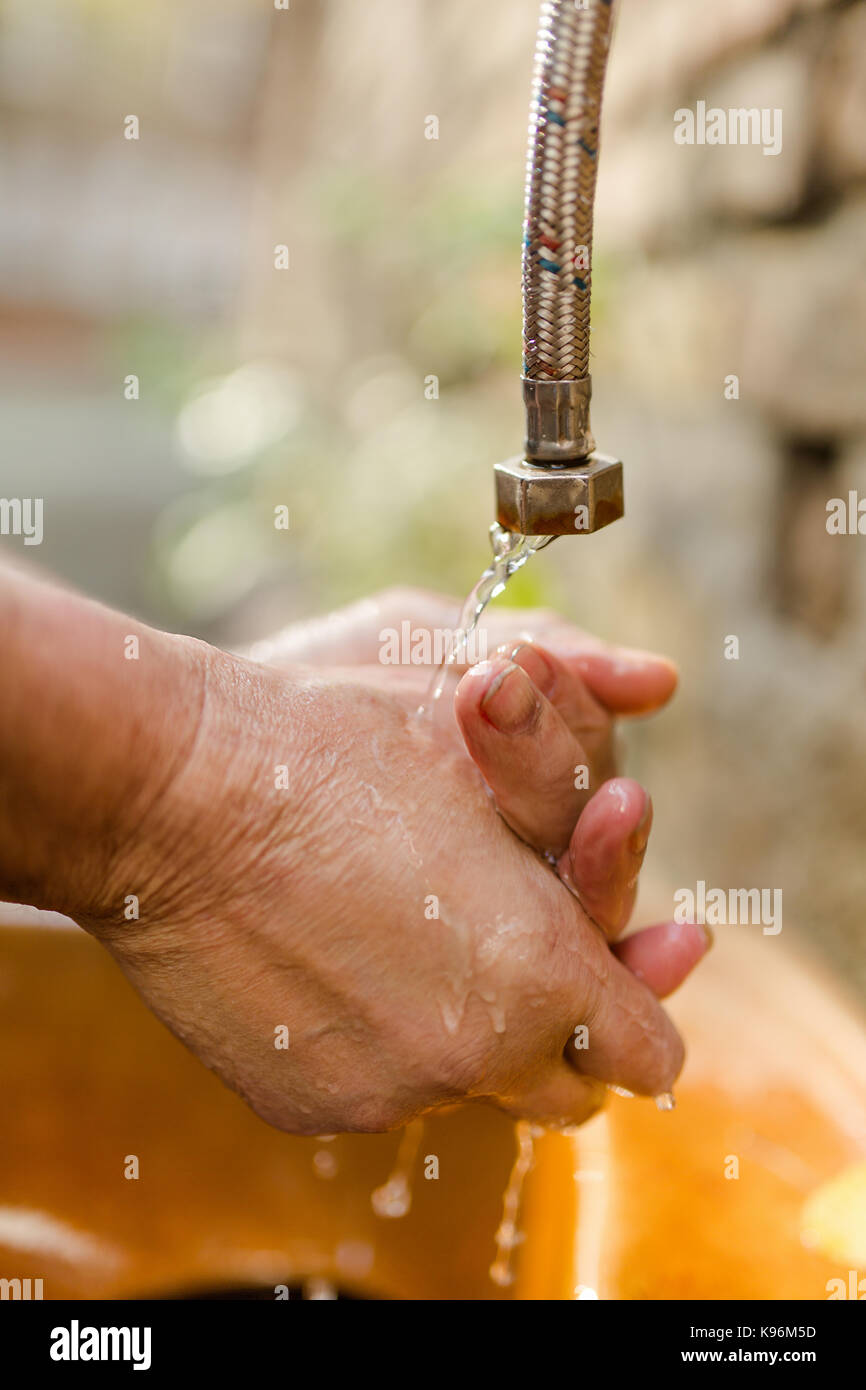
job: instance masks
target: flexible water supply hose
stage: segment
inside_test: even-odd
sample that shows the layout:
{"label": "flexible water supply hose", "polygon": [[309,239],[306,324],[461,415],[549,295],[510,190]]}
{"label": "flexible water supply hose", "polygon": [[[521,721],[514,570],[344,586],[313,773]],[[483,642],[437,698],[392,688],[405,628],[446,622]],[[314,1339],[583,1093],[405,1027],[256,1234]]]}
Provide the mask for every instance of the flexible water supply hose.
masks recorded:
{"label": "flexible water supply hose", "polygon": [[523,293],[523,393],[526,410],[525,456],[495,466],[498,524],[510,532],[525,535],[559,535],[596,531],[624,514],[622,464],[597,453],[590,425],[591,378],[589,373],[593,222],[602,98],[613,19],[613,0],[542,0],[531,101],[522,263]]}
{"label": "flexible water supply hose", "polygon": [[612,0],[589,0],[585,8],[576,7],[574,0],[544,0],[538,31],[531,106],[525,206],[523,265],[523,320],[524,376],[529,379],[574,380],[585,378],[589,373],[592,233],[602,95],[612,23]]}

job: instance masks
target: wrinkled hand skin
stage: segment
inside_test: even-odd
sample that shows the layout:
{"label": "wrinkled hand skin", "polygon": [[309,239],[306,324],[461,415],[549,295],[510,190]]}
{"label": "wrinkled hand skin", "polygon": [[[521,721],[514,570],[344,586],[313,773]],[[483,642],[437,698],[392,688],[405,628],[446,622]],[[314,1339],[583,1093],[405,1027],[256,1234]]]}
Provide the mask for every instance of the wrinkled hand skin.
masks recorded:
{"label": "wrinkled hand skin", "polygon": [[[379,670],[295,663],[301,649],[270,666],[216,651],[190,639],[169,638],[183,669],[186,701],[193,667],[200,711],[180,757],[149,749],[159,793],[138,798],[142,813],[108,868],[102,900],[115,906],[81,921],[107,946],[153,1011],[270,1124],[298,1134],[392,1129],[417,1115],[466,1099],[491,1100],[511,1113],[557,1124],[582,1122],[603,1103],[605,1082],[650,1096],[670,1089],[683,1061],[682,1043],[653,993],[612,951],[600,925],[498,813],[480,771],[449,724],[418,720],[413,713],[427,673]],[[132,892],[140,898],[141,920],[121,922],[118,906]],[[600,715],[598,760],[604,760],[610,711]],[[589,1028],[589,1048],[579,1051],[570,1044],[578,1024]],[[274,1046],[281,1028],[289,1029],[289,1048]],[[280,768],[288,768],[288,789],[279,788]],[[165,700],[173,699],[171,675],[166,671]],[[192,726],[186,704],[177,726]]]}
{"label": "wrinkled hand skin", "polygon": [[[706,952],[711,940],[705,928],[669,921],[623,936],[635,902],[637,883],[652,824],[652,801],[638,784],[616,776],[617,715],[644,715],[666,704],[678,682],[674,665],[656,654],[613,647],[571,626],[550,610],[511,610],[497,604],[485,613],[480,629],[492,658],[473,667],[457,662],[446,684],[447,694],[429,712],[475,762],[494,796],[499,813],[518,835],[552,862],[611,943],[611,950],[661,998],[674,991]],[[408,711],[427,701],[431,671],[382,665],[383,638],[408,624],[411,637],[453,627],[459,607],[457,600],[419,590],[393,588],[327,615],[290,626],[256,647],[256,658],[288,671],[298,662],[353,665],[360,678],[402,699]],[[514,701],[515,691],[530,700],[531,715],[516,727],[501,727],[501,697]],[[579,768],[589,774],[589,790],[574,776]]]}

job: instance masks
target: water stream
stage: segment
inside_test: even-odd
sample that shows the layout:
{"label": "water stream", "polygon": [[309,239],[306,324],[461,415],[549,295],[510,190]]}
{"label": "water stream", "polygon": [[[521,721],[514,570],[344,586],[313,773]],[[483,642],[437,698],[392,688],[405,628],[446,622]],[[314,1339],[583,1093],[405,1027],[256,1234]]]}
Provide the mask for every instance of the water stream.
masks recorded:
{"label": "water stream", "polygon": [[503,1199],[502,1216],[495,1236],[496,1248],[495,1257],[489,1268],[489,1276],[494,1283],[501,1287],[507,1287],[513,1284],[515,1276],[515,1251],[522,1238],[518,1223],[525,1181],[534,1161],[534,1143],[536,1134],[542,1132],[528,1121],[519,1121],[515,1128],[517,1152]]}
{"label": "water stream", "polygon": [[551,536],[525,536],[507,531],[495,523],[489,530],[494,559],[483,572],[464,603],[457,627],[441,664],[433,675],[424,703],[419,707],[418,714],[432,716],[444,690],[450,668],[459,662],[486,609],[492,600],[502,593],[511,577],[524,566],[531,556],[556,538]]}
{"label": "water stream", "polygon": [[[458,665],[488,605],[503,592],[510,578],[538,551],[556,538],[551,536],[525,536],[507,531],[495,524],[489,529],[494,558],[470,592],[462,608],[457,626],[443,660],[433,675],[424,701],[418,710],[418,716],[432,718],[444,691],[451,668]],[[502,1288],[513,1284],[515,1276],[515,1252],[522,1238],[519,1226],[524,1185],[533,1163],[535,1136],[543,1131],[526,1121],[520,1121],[515,1128],[517,1151],[503,1199],[502,1215],[496,1235],[496,1253],[489,1269],[490,1279]],[[418,1138],[409,1126],[394,1171],[386,1183],[372,1195],[374,1208],[380,1215],[397,1216],[408,1211],[410,1200],[406,1173],[417,1151]],[[672,1111],[676,1102],[671,1091],[655,1097],[659,1111]],[[563,879],[566,887],[579,899],[575,886]],[[555,856],[546,856],[556,871]]]}
{"label": "water stream", "polygon": [[[510,578],[538,551],[556,538],[551,536],[527,536],[507,531],[495,523],[489,530],[494,559],[483,572],[464,603],[450,647],[438,669],[434,672],[425,700],[418,710],[418,715],[432,717],[445,688],[450,669],[459,662],[488,605],[503,592]],[[503,1199],[502,1215],[495,1239],[497,1252],[488,1270],[491,1280],[502,1288],[512,1285],[515,1277],[515,1251],[522,1237],[518,1225],[525,1181],[533,1162],[536,1127],[523,1120],[515,1128],[517,1151]]]}

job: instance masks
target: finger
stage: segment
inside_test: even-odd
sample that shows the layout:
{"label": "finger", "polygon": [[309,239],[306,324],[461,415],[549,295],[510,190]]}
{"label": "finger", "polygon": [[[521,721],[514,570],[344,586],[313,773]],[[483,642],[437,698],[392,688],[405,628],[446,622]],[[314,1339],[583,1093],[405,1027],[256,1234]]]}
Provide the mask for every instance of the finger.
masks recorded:
{"label": "finger", "polygon": [[543,610],[526,611],[501,609],[492,611],[489,629],[481,627],[499,642],[513,643],[517,640],[543,646],[546,651],[555,655],[570,671],[573,676],[584,681],[588,689],[609,713],[633,715],[647,713],[666,703],[674,693],[678,680],[677,666],[669,659],[648,651],[611,645],[560,619],[556,614]]}
{"label": "finger", "polygon": [[[255,643],[246,654],[251,660],[285,669],[297,663],[347,665],[372,663],[381,657],[384,632],[399,631],[408,622],[412,633],[444,634],[456,627],[461,604],[455,599],[425,590],[392,588],[324,616],[292,624],[273,636]],[[647,652],[611,647],[546,611],[501,608],[480,625],[474,652],[506,642],[516,646],[537,636],[569,666],[573,676],[585,679],[586,687],[610,713],[634,714],[648,712],[669,700],[677,684],[677,669],[667,660]],[[454,674],[463,674],[469,667],[464,653],[454,662]]]}
{"label": "finger", "polygon": [[585,752],[590,786],[595,787],[615,773],[611,717],[590,691],[584,681],[571,666],[545,647],[524,641],[515,645],[504,645],[497,654],[506,655],[524,670],[555,707]]}
{"label": "finger", "polygon": [[[553,621],[544,614],[523,613],[515,612],[513,621],[481,627],[480,636],[499,639],[499,649],[512,652],[523,644],[530,644],[556,659],[577,688],[581,688],[609,714],[638,715],[648,713],[666,704],[675,692],[678,681],[677,665],[665,657],[646,651],[609,645],[565,623]],[[457,671],[467,670],[467,663],[462,659],[454,664]],[[515,630],[502,641],[503,632],[510,626]]]}
{"label": "finger", "polygon": [[604,783],[586,805],[574,829],[568,849],[559,862],[559,875],[577,895],[583,907],[610,939],[615,939],[626,928],[633,909],[638,882],[652,823],[652,802],[646,791],[633,779],[615,778]]}
{"label": "finger", "polygon": [[613,951],[621,962],[659,998],[664,998],[678,988],[711,947],[712,939],[709,929],[702,925],[687,923],[666,922],[636,932],[614,946]]}
{"label": "finger", "polygon": [[613,954],[601,933],[584,917],[561,944],[570,954],[570,962],[561,961],[563,988],[557,1006],[569,1008],[572,1035],[563,1049],[567,1061],[580,1073],[643,1095],[658,1095],[670,1090],[682,1066],[685,1051],[679,1034],[649,988]]}
{"label": "finger", "polygon": [[635,715],[648,713],[662,706],[672,697],[678,682],[678,672],[674,663],[652,653],[623,649],[609,649],[581,652],[570,658],[561,653],[562,658],[585,683],[587,687],[604,708],[611,714]]}
{"label": "finger", "polygon": [[605,1085],[589,1077],[581,1076],[561,1058],[545,1074],[536,1084],[526,1091],[498,1100],[499,1106],[518,1119],[526,1119],[547,1127],[561,1128],[585,1123],[602,1109],[609,1095]]}
{"label": "finger", "polygon": [[455,714],[469,752],[493,793],[500,813],[522,839],[542,851],[559,855],[566,845],[586,794],[575,787],[574,767],[585,762],[584,751],[558,712],[521,667],[501,656],[475,666],[461,681],[455,696]]}

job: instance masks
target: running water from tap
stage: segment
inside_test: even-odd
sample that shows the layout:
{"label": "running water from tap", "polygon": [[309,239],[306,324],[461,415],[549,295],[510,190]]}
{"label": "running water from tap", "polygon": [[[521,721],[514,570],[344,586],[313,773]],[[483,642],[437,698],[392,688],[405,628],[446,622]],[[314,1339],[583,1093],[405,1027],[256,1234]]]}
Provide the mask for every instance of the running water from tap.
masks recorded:
{"label": "running water from tap", "polygon": [[441,664],[435,672],[423,704],[419,707],[418,714],[432,716],[442,695],[450,667],[459,661],[484,612],[491,601],[503,592],[510,578],[526,563],[530,556],[548,544],[556,537],[550,536],[528,536],[508,531],[495,523],[489,528],[494,560],[483,572],[464,603],[457,627]]}

